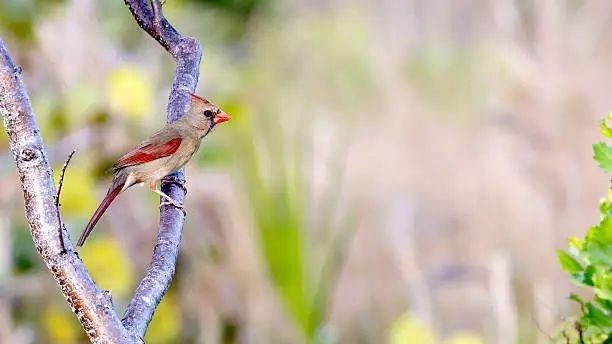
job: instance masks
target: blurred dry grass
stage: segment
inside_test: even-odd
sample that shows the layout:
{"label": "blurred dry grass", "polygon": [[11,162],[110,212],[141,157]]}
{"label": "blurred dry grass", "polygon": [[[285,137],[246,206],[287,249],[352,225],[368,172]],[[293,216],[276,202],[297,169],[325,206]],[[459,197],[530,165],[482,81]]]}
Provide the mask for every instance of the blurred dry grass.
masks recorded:
{"label": "blurred dry grass", "polygon": [[[240,42],[227,43],[214,29],[223,25],[208,8],[177,1],[165,5],[167,15],[183,33],[199,37],[205,46],[199,92],[219,103],[234,119],[207,138],[198,161],[187,168],[189,194],[182,256],[168,307],[156,327],[170,326],[168,319],[179,319],[175,331],[150,337],[150,342],[218,343],[235,331],[241,343],[294,343],[299,342],[386,343],[390,325],[404,313],[416,314],[438,334],[437,343],[463,330],[477,333],[488,343],[543,343],[569,309],[565,298],[571,287],[557,265],[554,249],[565,245],[566,236],[579,235],[596,220],[598,202],[608,182],[592,161],[591,143],[598,139],[598,118],[608,112],[612,54],[610,1],[414,0],[352,1],[288,0],[253,15]],[[77,184],[72,212],[67,198],[64,203],[73,235],[77,235],[88,216],[106,187],[106,181],[88,180],[129,146],[164,123],[163,112],[173,67],[167,55],[137,29],[121,3],[74,0],[58,6],[35,26],[36,44],[29,46],[2,35],[24,69],[27,85],[53,161],[59,166],[75,144],[80,149],[65,185]],[[156,198],[137,188],[121,196],[98,227],[94,239],[103,244],[112,237],[126,256],[130,279],[117,302],[120,310],[149,257],[156,226]],[[157,111],[137,110],[131,116],[122,103],[113,98],[109,75],[124,67],[141,72],[151,90],[128,83],[123,94],[138,92],[138,99]],[[39,342],[51,335],[40,334],[37,317],[21,314],[42,302],[13,294],[13,343]],[[320,281],[331,281],[321,320],[314,339],[291,316],[314,310],[306,307]],[[4,168],[2,212],[16,230],[24,232],[20,197],[12,170]],[[272,287],[280,276],[290,278],[283,288]],[[102,286],[113,279],[103,274],[95,276]],[[40,266],[27,274],[45,275]],[[0,263],[0,276],[11,273]],[[56,294],[49,281],[46,295]],[[27,251],[27,242],[14,250]]]}

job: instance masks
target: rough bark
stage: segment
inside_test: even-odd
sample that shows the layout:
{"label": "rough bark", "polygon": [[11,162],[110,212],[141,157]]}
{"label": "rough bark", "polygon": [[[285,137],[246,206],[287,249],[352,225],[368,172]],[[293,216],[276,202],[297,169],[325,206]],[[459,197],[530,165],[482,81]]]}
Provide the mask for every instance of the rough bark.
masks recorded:
{"label": "rough bark", "polygon": [[60,243],[60,231],[58,227],[58,214],[55,202],[56,191],[50,166],[39,130],[34,117],[32,108],[22,80],[21,68],[14,64],[1,39],[0,42],[0,110],[20,179],[24,197],[26,217],[34,243],[39,254],[59,285],[64,296],[84,328],[92,343],[139,343],[140,339],[126,331],[114,310],[110,294],[98,288],[75,251],[69,236],[62,223],[65,251]]}

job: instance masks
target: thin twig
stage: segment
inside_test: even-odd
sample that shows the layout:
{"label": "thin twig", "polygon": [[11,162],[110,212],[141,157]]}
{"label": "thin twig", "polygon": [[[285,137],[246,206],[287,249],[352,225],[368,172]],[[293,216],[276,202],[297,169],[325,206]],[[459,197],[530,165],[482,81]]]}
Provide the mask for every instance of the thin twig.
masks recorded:
{"label": "thin twig", "polygon": [[[534,297],[534,299],[539,305],[544,307],[548,309],[554,316],[558,321],[562,321],[564,320],[562,316],[555,312],[555,311],[551,306],[547,304],[538,297]],[[537,316],[536,314],[531,313],[532,320],[534,323],[539,332],[544,335],[550,340],[552,340],[552,336],[544,331],[544,329],[543,329],[538,321]]]}
{"label": "thin twig", "polygon": [[[552,336],[542,329],[542,328],[536,318],[532,316],[532,321],[533,321],[535,326],[538,331],[539,332],[544,335],[551,341],[552,341]],[[565,332],[564,333],[565,335]]]}
{"label": "thin twig", "polygon": [[63,227],[61,219],[60,208],[60,195],[63,184],[64,175],[67,167],[71,159],[78,149],[74,148],[71,153],[70,153],[61,170],[59,178],[58,187],[55,200],[55,204],[57,211],[57,217],[59,236],[60,245],[62,250],[61,253],[65,253],[66,251],[63,236]]}
{"label": "thin twig", "polygon": [[574,327],[577,332],[579,341],[580,344],[585,344],[584,337],[583,328],[581,324],[577,319],[574,324]]}
{"label": "thin twig", "polygon": [[153,10],[153,25],[152,27],[156,34],[160,35],[161,37],[162,25],[162,20],[164,19],[162,11],[162,5],[159,0],[151,0],[151,6]]}
{"label": "thin twig", "polygon": [[570,337],[567,332],[565,326],[562,331],[562,335],[564,339],[565,337],[566,343],[566,344],[570,344]]}
{"label": "thin twig", "polygon": [[151,0],[151,4],[153,11],[154,17],[153,21],[154,27],[154,29],[161,33],[162,24],[162,20],[166,18],[163,17],[162,7],[162,3],[158,0]]}

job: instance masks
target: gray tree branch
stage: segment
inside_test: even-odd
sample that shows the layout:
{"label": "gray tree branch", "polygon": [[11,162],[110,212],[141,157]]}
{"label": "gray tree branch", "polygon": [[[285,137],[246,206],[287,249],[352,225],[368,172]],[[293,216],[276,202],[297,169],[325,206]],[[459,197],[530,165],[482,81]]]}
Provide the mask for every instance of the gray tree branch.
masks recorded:
{"label": "gray tree branch", "polygon": [[[174,275],[178,256],[184,221],[184,214],[173,206],[165,206],[160,208],[160,218],[157,241],[154,250],[151,263],[147,270],[130,303],[122,321],[125,326],[131,333],[143,337],[152,318],[156,308],[168,289]],[[151,6],[144,0],[124,0],[139,26],[165,48],[176,61],[176,72],[169,98],[167,121],[169,123],[176,121],[186,112],[190,104],[189,93],[194,93],[197,85],[199,74],[199,68],[202,52],[199,42],[194,38],[181,36],[164,17],[162,11],[162,4],[157,0],[152,0]],[[162,191],[179,202],[183,203],[186,191],[184,187],[185,180],[183,168],[177,172],[165,178],[162,182]]]}
{"label": "gray tree branch", "polygon": [[21,68],[15,65],[0,38],[0,112],[9,140],[10,146],[20,179],[24,197],[25,213],[36,249],[60,287],[62,293],[85,330],[92,343],[140,343],[141,339],[127,331],[116,314],[109,293],[98,288],[87,271],[83,263],[77,254],[67,232],[60,220],[60,227],[63,232],[65,251],[60,242],[60,230],[58,226],[58,216],[55,202],[56,192],[51,169],[41,135],[33,114],[32,108],[21,77]]}

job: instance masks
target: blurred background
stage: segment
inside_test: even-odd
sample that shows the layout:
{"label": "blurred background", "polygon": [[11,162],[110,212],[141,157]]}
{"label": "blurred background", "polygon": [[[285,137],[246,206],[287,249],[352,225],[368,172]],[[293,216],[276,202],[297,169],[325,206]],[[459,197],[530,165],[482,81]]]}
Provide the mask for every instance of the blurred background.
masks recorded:
{"label": "blurred background", "polygon": [[[566,298],[573,287],[556,262],[555,248],[565,248],[568,235],[580,236],[598,220],[598,203],[610,182],[592,159],[591,144],[599,139],[598,119],[609,111],[612,85],[612,3],[608,0],[225,0],[168,0],[164,8],[167,19],[184,35],[197,37],[204,47],[198,93],[219,105],[233,117],[208,137],[187,171],[186,221],[176,277],[147,332],[146,343],[450,343],[454,344],[566,342],[556,326],[574,312]],[[0,34],[15,61],[22,66],[27,89],[56,175],[73,147],[79,149],[67,171],[62,197],[62,212],[73,240],[78,236],[111,182],[107,170],[128,148],[164,125],[168,94],[174,73],[173,59],[137,26],[122,0],[0,0]],[[22,196],[4,130],[0,140],[0,343],[85,343],[87,339],[35,251],[24,216]],[[158,197],[145,188],[132,188],[115,201],[79,254],[100,287],[111,290],[120,316],[150,260],[158,222]]]}

